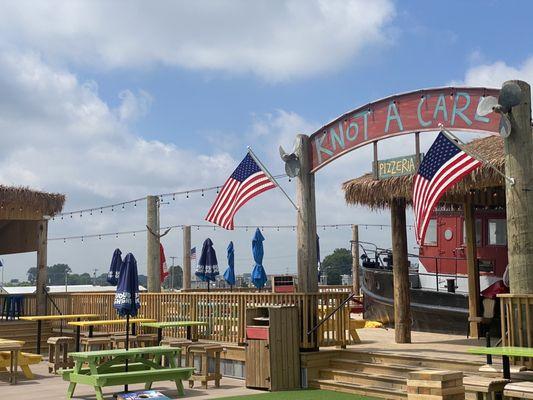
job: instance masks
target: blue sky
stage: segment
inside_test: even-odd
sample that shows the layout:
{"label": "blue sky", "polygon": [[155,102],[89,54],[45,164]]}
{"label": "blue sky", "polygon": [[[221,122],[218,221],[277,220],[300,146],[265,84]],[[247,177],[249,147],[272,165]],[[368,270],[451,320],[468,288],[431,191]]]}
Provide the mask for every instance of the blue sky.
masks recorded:
{"label": "blue sky", "polygon": [[[449,85],[497,86],[507,79],[533,80],[533,62],[530,39],[533,32],[529,19],[533,6],[529,1],[318,1],[279,1],[159,2],[155,5],[138,1],[121,2],[87,1],[63,2],[58,0],[37,3],[8,1],[0,5],[0,125],[4,140],[0,153],[0,182],[67,194],[66,210],[102,205],[156,193],[222,184],[244,154],[246,145],[251,144],[275,174],[284,168],[276,154],[279,143],[290,149],[295,133],[309,133],[347,110],[388,95],[422,88]],[[356,150],[317,173],[318,223],[388,223],[388,214],[345,206],[340,184],[371,169],[369,149]],[[142,269],[145,264],[145,236],[66,244],[50,242],[49,263],[67,262],[78,272],[96,267],[104,273],[115,246],[135,253]],[[144,226],[144,208],[139,208],[50,224],[50,237],[139,229]],[[240,211],[236,224],[292,224],[295,220],[293,209],[279,192],[271,191]],[[268,272],[295,271],[294,233],[266,233]],[[175,201],[162,210],[162,224],[201,223],[213,197],[211,193],[202,198]],[[217,249],[223,253],[229,240],[235,240],[239,273],[249,270],[251,232],[198,232],[192,239],[197,246],[210,234]],[[7,277],[24,277],[26,269],[35,263],[35,254],[5,256]],[[349,230],[323,231],[322,255],[349,243]],[[412,152],[412,138],[385,140],[379,154],[392,157]],[[367,229],[364,238],[387,247],[391,238],[387,229]],[[164,240],[168,255],[181,256],[179,229]],[[293,183],[284,182],[287,191],[293,196]],[[432,137],[429,133],[422,144],[428,147]]]}

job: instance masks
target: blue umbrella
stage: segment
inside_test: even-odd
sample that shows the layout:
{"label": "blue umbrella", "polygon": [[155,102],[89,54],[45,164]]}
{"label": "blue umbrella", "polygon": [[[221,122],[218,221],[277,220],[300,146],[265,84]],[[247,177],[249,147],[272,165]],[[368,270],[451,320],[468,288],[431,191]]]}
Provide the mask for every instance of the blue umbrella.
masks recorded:
{"label": "blue umbrella", "polygon": [[218,263],[217,260],[216,253],[213,247],[213,244],[210,238],[207,238],[203,244],[201,255],[198,263],[197,270],[195,273],[202,281],[207,282],[208,289],[209,291],[209,281],[215,281],[216,276],[219,275]]}
{"label": "blue umbrella", "polygon": [[120,275],[120,270],[122,263],[121,251],[117,248],[114,252],[112,258],[107,278],[107,282],[113,286],[116,286],[118,282],[118,279]]}
{"label": "blue umbrella", "polygon": [[256,288],[261,289],[266,284],[267,278],[265,271],[262,264],[264,254],[263,241],[265,240],[259,228],[257,228],[252,241],[252,250],[253,256],[255,263],[251,276],[252,282]]}
{"label": "blue umbrella", "polygon": [[234,246],[232,241],[230,241],[227,250],[228,267],[224,273],[224,278],[226,281],[230,286],[230,291],[232,288],[233,285],[234,287],[236,280],[235,281],[234,261]]}
{"label": "blue umbrella", "polygon": [[[114,303],[114,307],[120,316],[126,316],[126,338],[125,349],[129,350],[129,322],[130,316],[136,316],[140,305],[137,263],[135,258],[132,253],[128,253],[121,264],[118,280]],[[125,366],[126,373],[128,370],[128,360],[126,357]],[[125,385],[125,391],[128,392],[128,385]]]}

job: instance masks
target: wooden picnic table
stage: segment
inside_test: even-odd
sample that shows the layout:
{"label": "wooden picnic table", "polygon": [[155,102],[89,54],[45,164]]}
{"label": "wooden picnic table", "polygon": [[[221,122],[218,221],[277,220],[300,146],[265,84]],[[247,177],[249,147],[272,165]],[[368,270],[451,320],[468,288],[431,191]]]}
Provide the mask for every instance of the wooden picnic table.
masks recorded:
{"label": "wooden picnic table", "polygon": [[97,318],[100,316],[96,314],[69,314],[65,315],[42,315],[28,316],[20,317],[21,320],[32,321],[37,322],[37,337],[36,352],[41,355],[41,343],[42,321],[51,321],[75,319],[79,322],[83,317],[88,319],[93,318]]}
{"label": "wooden picnic table", "polygon": [[467,352],[473,354],[483,355],[502,356],[503,374],[504,379],[511,379],[509,357],[526,357],[533,358],[533,348],[521,347],[475,347],[467,350]]}
{"label": "wooden picnic table", "polygon": [[[10,366],[10,362],[16,362],[18,368],[20,367],[24,375],[28,379],[34,379],[34,375],[30,368],[30,364],[39,364],[42,360],[42,356],[36,354],[28,353],[20,351],[17,356],[17,360],[12,360],[12,356],[11,352],[4,350],[0,350],[0,370],[7,370]],[[22,347],[25,343],[25,341],[9,339],[0,338],[0,343],[12,342],[19,343]]]}
{"label": "wooden picnic table", "polygon": [[[161,346],[136,348],[127,350],[123,349],[68,353],[74,360],[74,369],[63,370],[63,379],[70,382],[67,392],[67,399],[71,398],[78,383],[88,384],[94,387],[97,400],[103,400],[102,387],[109,386],[139,383],[145,383],[145,390],[151,389],[152,382],[170,380],[175,382],[179,394],[183,396],[183,387],[182,380],[188,380],[195,369],[191,367],[178,367],[176,363],[176,357],[181,356],[181,349],[176,347]],[[170,367],[164,367],[161,362],[163,356],[168,360]],[[83,367],[85,363],[89,366]]]}
{"label": "wooden picnic table", "polygon": [[[68,325],[76,327],[76,351],[80,351],[80,347],[81,327],[87,327],[89,331],[89,337],[93,337],[93,331],[94,326],[113,325],[120,324],[125,324],[127,320],[125,319],[115,319],[111,320],[85,321],[74,321],[68,322]],[[132,333],[134,336],[136,327],[136,323],[147,322],[155,322],[155,319],[145,318],[130,318],[129,321],[132,326]]]}
{"label": "wooden picnic table", "polygon": [[17,378],[16,374],[18,365],[18,359],[21,349],[24,344],[24,341],[10,340],[6,339],[1,341],[0,342],[0,351],[6,351],[10,352],[10,366],[9,370],[10,376],[10,384],[16,384]]}
{"label": "wooden picnic table", "polygon": [[158,336],[158,343],[160,343],[163,337],[162,332],[164,328],[179,327],[186,327],[187,332],[186,335],[187,339],[193,341],[198,341],[197,330],[193,336],[192,327],[203,326],[207,326],[208,324],[207,322],[197,321],[168,321],[166,322],[149,322],[140,324],[144,327],[156,328]]}

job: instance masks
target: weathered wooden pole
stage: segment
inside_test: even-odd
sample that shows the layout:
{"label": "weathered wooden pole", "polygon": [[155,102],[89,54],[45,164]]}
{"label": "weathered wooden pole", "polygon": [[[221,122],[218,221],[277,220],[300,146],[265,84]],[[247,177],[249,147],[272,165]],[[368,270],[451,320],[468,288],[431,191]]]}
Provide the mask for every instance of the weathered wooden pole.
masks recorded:
{"label": "weathered wooden pole", "polygon": [[352,246],[352,279],[353,291],[356,295],[360,295],[360,287],[359,264],[359,232],[358,225],[352,225],[352,242],[351,240]]}
{"label": "weathered wooden pole", "polygon": [[410,301],[409,264],[408,258],[407,245],[406,218],[406,201],[402,198],[394,198],[391,202],[391,218],[392,240],[393,262],[394,303],[395,339],[396,343],[411,343],[411,324]]}
{"label": "weathered wooden pole", "polygon": [[191,226],[183,226],[183,260],[182,264],[183,268],[183,276],[182,283],[183,281],[182,289],[186,290],[191,288]]}
{"label": "weathered wooden pole", "polygon": [[463,206],[465,223],[466,249],[466,254],[468,281],[469,318],[469,332],[471,337],[479,337],[479,327],[480,295],[479,266],[477,260],[477,249],[474,207],[471,196],[467,195]]}
{"label": "weathered wooden pole", "polygon": [[318,292],[318,280],[316,232],[315,180],[314,174],[310,172],[310,142],[308,136],[299,134],[296,139],[297,155],[299,159],[301,168],[299,174],[296,178],[297,205],[299,209],[297,213],[297,259],[298,281],[299,291],[305,293],[314,293]]}
{"label": "weathered wooden pole", "polygon": [[509,278],[511,294],[533,294],[533,270],[532,266],[533,254],[533,136],[531,124],[531,92],[530,85],[522,81],[514,81],[520,86],[522,93],[522,99],[519,105],[513,107],[510,114],[511,124],[511,134],[504,140],[505,152],[505,167],[506,175],[516,180],[514,185],[506,184],[506,202],[508,245]]}
{"label": "weathered wooden pole", "polygon": [[48,303],[46,293],[47,279],[47,236],[48,220],[42,220],[37,222],[37,266],[36,289],[36,309],[37,315],[47,315],[47,305]]}
{"label": "weathered wooden pole", "polygon": [[147,196],[147,224],[148,229],[147,234],[147,266],[148,288],[148,292],[161,292],[160,275],[160,261],[159,236],[159,198],[156,196]]}

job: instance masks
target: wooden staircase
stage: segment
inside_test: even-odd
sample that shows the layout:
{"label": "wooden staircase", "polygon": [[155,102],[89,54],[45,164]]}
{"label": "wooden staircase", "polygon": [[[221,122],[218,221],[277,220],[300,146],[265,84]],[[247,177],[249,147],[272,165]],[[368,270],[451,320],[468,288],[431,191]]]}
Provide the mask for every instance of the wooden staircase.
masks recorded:
{"label": "wooden staircase", "polygon": [[[36,353],[37,331],[37,323],[35,322],[15,320],[11,321],[0,320],[0,338],[7,339],[21,340],[26,343],[23,347],[23,351]],[[51,324],[47,322],[43,322],[42,326],[41,347],[43,353],[47,351],[47,341],[48,337],[52,336]]]}
{"label": "wooden staircase", "polygon": [[482,363],[449,359],[438,359],[426,357],[374,352],[363,352],[346,350],[334,353],[325,366],[319,367],[314,379],[310,379],[308,383],[309,387],[317,388],[392,400],[407,398],[407,375],[412,371],[432,369],[460,371],[466,374],[479,375],[478,370]]}

